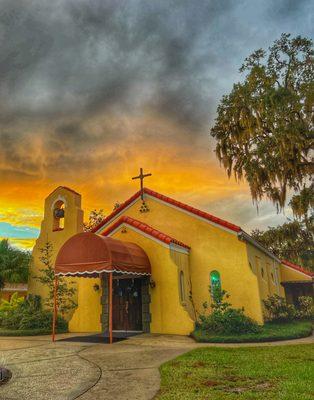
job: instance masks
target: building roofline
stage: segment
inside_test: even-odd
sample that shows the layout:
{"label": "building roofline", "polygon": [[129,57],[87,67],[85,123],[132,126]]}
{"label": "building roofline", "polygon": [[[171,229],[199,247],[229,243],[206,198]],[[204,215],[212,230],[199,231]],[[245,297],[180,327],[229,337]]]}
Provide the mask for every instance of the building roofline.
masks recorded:
{"label": "building roofline", "polygon": [[[188,212],[194,215],[202,218],[208,221],[221,226],[237,233],[241,231],[241,228],[238,226],[208,213],[178,201],[147,188],[144,188],[144,193],[150,196],[183,210]],[[104,226],[106,225],[127,207],[140,197],[142,191],[138,191],[132,196],[123,203],[99,224],[91,232],[96,232]]]}
{"label": "building roofline", "polygon": [[107,236],[114,231],[121,225],[128,225],[142,232],[151,237],[169,245],[175,245],[184,248],[188,250],[191,248],[189,246],[178,240],[152,227],[142,222],[128,216],[122,216],[113,224],[109,226],[106,230],[101,233],[102,236]]}
{"label": "building roofline", "polygon": [[[281,260],[272,253],[238,226],[234,224],[191,206],[159,193],[148,188],[144,188],[144,194],[145,194],[165,203],[182,210],[183,211],[216,225],[222,228],[237,234],[239,239],[243,240],[248,242],[275,260],[276,262],[281,263]],[[92,229],[92,232],[96,233],[102,228],[107,226],[113,220],[119,216],[125,209],[140,198],[141,191],[138,191],[130,197],[115,210],[100,222],[97,226]]]}
{"label": "building roofline", "polygon": [[270,257],[274,259],[276,262],[281,263],[281,260],[277,257],[271,252],[256,240],[244,231],[240,231],[238,235],[239,238],[248,242],[266,254]]}
{"label": "building roofline", "polygon": [[295,270],[311,277],[314,277],[314,273],[306,269],[299,265],[293,263],[286,260],[281,260],[281,262],[282,264],[287,266]]}

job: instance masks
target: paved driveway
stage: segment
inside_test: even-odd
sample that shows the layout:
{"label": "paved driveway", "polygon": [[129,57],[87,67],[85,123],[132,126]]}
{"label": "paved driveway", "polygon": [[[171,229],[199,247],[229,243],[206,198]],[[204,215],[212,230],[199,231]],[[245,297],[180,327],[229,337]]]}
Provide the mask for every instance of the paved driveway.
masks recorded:
{"label": "paved driveway", "polygon": [[[145,400],[152,399],[159,390],[159,376],[158,367],[164,362],[192,349],[203,345],[194,343],[190,338],[170,335],[140,335],[112,345],[104,344],[93,344],[66,342],[51,343],[49,337],[23,338],[0,338],[0,365],[4,365],[10,368],[13,374],[11,381],[5,385],[0,387],[0,400],[72,400],[76,399],[85,400]],[[306,343],[313,342],[313,337],[296,341],[271,343],[267,345]],[[58,335],[64,337],[68,335]]]}

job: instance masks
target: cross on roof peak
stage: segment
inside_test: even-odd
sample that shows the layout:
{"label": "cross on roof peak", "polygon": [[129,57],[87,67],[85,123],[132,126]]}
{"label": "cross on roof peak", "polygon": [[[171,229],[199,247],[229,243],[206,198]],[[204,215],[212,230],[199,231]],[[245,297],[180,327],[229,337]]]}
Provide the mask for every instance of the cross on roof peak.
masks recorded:
{"label": "cross on roof peak", "polygon": [[144,200],[144,189],[143,182],[146,177],[152,176],[152,174],[150,173],[144,174],[143,169],[144,168],[140,168],[140,172],[138,176],[132,177],[132,180],[139,179],[140,181],[140,187],[141,195],[141,199]]}

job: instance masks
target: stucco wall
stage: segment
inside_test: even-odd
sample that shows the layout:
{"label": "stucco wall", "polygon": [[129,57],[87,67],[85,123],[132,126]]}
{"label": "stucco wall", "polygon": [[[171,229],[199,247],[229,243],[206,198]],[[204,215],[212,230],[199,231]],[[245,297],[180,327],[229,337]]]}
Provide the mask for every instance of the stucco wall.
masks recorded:
{"label": "stucco wall", "polygon": [[[193,330],[194,322],[189,315],[190,305],[188,299],[188,291],[189,287],[187,275],[186,288],[186,302],[184,305],[180,300],[178,282],[178,272],[181,268],[185,269],[188,264],[182,260],[180,263],[175,263],[173,258],[175,258],[169,248],[142,235],[127,228],[128,229],[120,229],[111,236],[114,238],[138,244],[147,254],[150,260],[152,268],[152,275],[156,285],[154,288],[150,288],[151,301],[150,306],[151,319],[150,330],[153,333],[178,334],[187,335]],[[95,283],[100,284],[100,279],[78,278],[78,306],[69,324],[70,331],[75,332],[101,332],[100,316],[101,312],[101,306],[100,302],[101,292],[95,292],[93,287]],[[187,255],[181,254],[177,258],[187,258]]]}
{"label": "stucco wall", "polygon": [[[78,306],[75,311],[69,323],[69,332],[101,332],[101,324],[100,320],[101,312],[102,308],[100,300],[101,294],[101,283],[99,278],[77,278],[78,297],[77,302]],[[99,291],[95,291],[94,285],[99,285]]]}
{"label": "stucco wall", "polygon": [[256,276],[258,280],[259,288],[260,292],[261,300],[266,298],[270,295],[276,294],[278,295],[282,295],[284,294],[281,284],[280,286],[281,278],[280,264],[275,260],[254,246],[247,242],[247,251],[248,255],[249,265],[251,269]]}
{"label": "stucco wall", "polygon": [[[44,218],[41,224],[41,230],[32,252],[32,262],[30,270],[30,275],[28,285],[28,292],[34,294],[39,294],[43,299],[47,296],[48,288],[40,284],[34,277],[40,275],[40,269],[44,269],[44,266],[40,260],[41,254],[40,250],[48,242],[52,243],[53,247],[51,262],[54,263],[59,250],[66,240],[75,234],[83,230],[83,212],[81,209],[81,196],[73,191],[63,187],[59,187],[48,196],[45,201],[44,214]],[[53,231],[54,221],[53,211],[55,203],[61,200],[65,203],[64,230]],[[76,278],[65,278],[69,282],[75,282]]]}
{"label": "stucco wall", "polygon": [[[238,240],[237,235],[226,231],[207,222],[198,219],[182,211],[146,196],[146,202],[149,208],[149,212],[145,213],[140,212],[141,201],[139,200],[117,217],[125,215],[138,219],[183,242],[191,247],[190,256],[190,268],[193,300],[197,312],[201,312],[204,301],[209,301],[209,275],[212,270],[217,270],[221,273],[222,287],[230,293],[230,302],[236,307],[244,306],[247,314],[259,322],[263,322],[262,311],[259,294],[258,279],[249,267],[246,244]],[[176,277],[172,284],[178,281]]]}
{"label": "stucco wall", "polygon": [[[244,307],[246,313],[260,323],[263,323],[261,298],[266,297],[268,293],[277,292],[278,286],[272,283],[270,273],[275,266],[271,261],[255,248],[239,240],[236,234],[154,199],[146,196],[149,212],[140,213],[141,203],[140,199],[116,218],[127,215],[142,221],[190,246],[190,255],[178,254],[142,235],[129,229],[123,234],[120,229],[112,235],[116,238],[137,243],[146,251],[152,264],[152,276],[157,286],[151,290],[152,301],[151,306],[152,321],[151,332],[182,334],[188,334],[193,328],[193,321],[196,313],[202,312],[204,301],[210,301],[209,288],[211,271],[216,270],[220,273],[222,286],[230,295],[229,300],[234,307]],[[52,263],[61,246],[68,238],[81,231],[83,226],[83,213],[81,209],[81,196],[61,186],[47,198],[45,204],[45,215],[40,234],[33,251],[33,264],[31,270],[31,275],[37,275],[42,265],[39,260],[40,250],[47,241],[52,241],[54,248]],[[100,280],[75,278],[78,289],[78,307],[70,322],[70,330],[78,332],[96,332],[101,330],[100,318],[101,310],[100,298],[101,292],[96,292],[93,287],[96,282],[100,285]],[[53,231],[53,204],[60,199],[65,202],[65,225],[62,231]],[[45,296],[47,290],[31,277],[29,284],[29,292]],[[184,270],[186,296],[183,302],[179,297],[179,272]],[[256,257],[261,258],[261,262],[267,264],[266,279],[261,279],[256,264]],[[192,292],[193,303],[188,299]],[[250,261],[254,268],[250,269]]]}
{"label": "stucco wall", "polygon": [[312,279],[310,276],[294,269],[283,264],[280,265],[281,277],[281,282],[292,281],[298,281],[298,280],[302,281],[307,280],[311,281]]}
{"label": "stucco wall", "polygon": [[126,232],[122,233],[120,228],[112,237],[122,240],[136,243],[146,252],[150,260],[152,271],[152,277],[156,284],[155,288],[150,289],[151,300],[150,309],[152,318],[150,328],[152,333],[178,334],[187,335],[193,331],[194,323],[190,316],[188,311],[184,305],[180,303],[179,292],[178,268],[171,256],[169,248],[164,246],[145,236],[126,228]]}

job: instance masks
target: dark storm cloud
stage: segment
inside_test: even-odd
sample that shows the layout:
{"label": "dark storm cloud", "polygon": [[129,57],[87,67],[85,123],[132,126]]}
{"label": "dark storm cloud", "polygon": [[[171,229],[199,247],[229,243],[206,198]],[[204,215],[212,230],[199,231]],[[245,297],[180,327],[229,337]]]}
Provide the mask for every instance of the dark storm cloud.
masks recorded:
{"label": "dark storm cloud", "polygon": [[[140,101],[144,91],[144,100],[149,103],[153,101],[155,107],[181,118],[183,114],[192,121],[199,121],[189,105],[191,101],[197,102],[197,109],[205,109],[209,105],[203,106],[197,93],[199,89],[199,72],[203,70],[204,63],[201,59],[204,55],[200,48],[202,39],[210,27],[215,25],[215,20],[233,8],[231,0],[215,2],[201,1],[196,3],[179,1],[167,2],[152,2],[138,1],[110,2],[98,1],[30,2],[10,0],[2,3],[0,20],[2,45],[0,70],[1,74],[1,98],[7,97],[3,108],[9,112],[35,117],[45,115],[49,118],[53,113],[76,112],[96,112],[116,105],[123,108],[134,107],[134,98],[137,98],[136,105],[143,106]],[[156,87],[145,97],[146,87]],[[212,55],[211,62],[218,56]],[[210,56],[210,47],[206,51]]]}
{"label": "dark storm cloud", "polygon": [[[261,46],[266,47],[283,31],[299,33],[300,25],[305,33],[312,28],[303,24],[304,10],[308,13],[311,1],[236,1],[232,0],[164,1],[131,0],[127,1],[106,0],[90,1],[70,0],[48,1],[0,0],[0,38],[1,42],[0,65],[0,137],[1,141],[0,160],[7,167],[40,174],[42,169],[59,168],[66,172],[84,158],[84,168],[94,167],[93,150],[102,146],[115,146],[123,137],[127,142],[129,131],[123,123],[112,124],[113,115],[118,122],[123,117],[151,113],[162,116],[185,128],[192,138],[207,135],[209,124],[213,119],[218,100],[225,91],[230,90],[233,81],[238,79],[237,70],[243,59],[251,51]],[[174,134],[166,130],[158,134],[164,139]],[[174,137],[179,143],[184,137]],[[41,157],[38,145],[45,154]],[[110,114],[110,122],[103,117]],[[138,134],[143,138],[144,132]]]}

